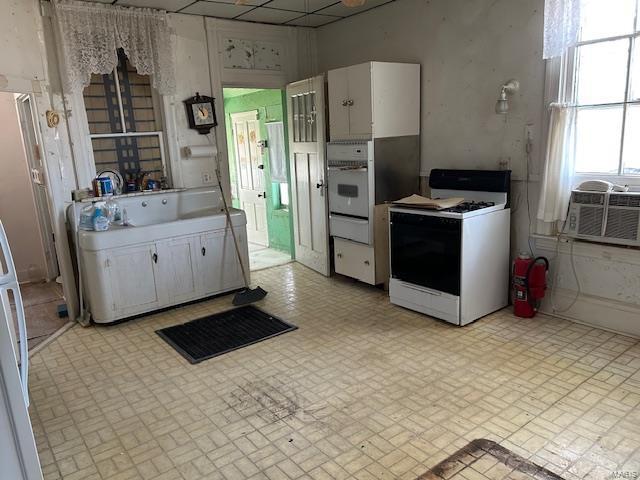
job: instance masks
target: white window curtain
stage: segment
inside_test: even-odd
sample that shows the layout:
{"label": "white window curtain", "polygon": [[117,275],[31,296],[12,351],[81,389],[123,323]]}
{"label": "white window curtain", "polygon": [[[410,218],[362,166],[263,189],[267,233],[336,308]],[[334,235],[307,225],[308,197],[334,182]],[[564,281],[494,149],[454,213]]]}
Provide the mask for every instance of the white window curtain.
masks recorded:
{"label": "white window curtain", "polygon": [[286,168],[286,161],[284,137],[284,127],[283,122],[271,122],[266,124],[269,147],[269,156],[271,179],[274,182],[283,183],[287,183]]}
{"label": "white window curtain", "polygon": [[60,48],[63,56],[63,76],[68,93],[80,93],[90,82],[91,74],[107,74],[113,71],[118,62],[117,49],[122,48],[131,63],[140,75],[150,75],[153,87],[162,95],[172,95],[175,90],[175,68],[172,30],[169,24],[166,12],[156,10],[124,7],[69,0],[53,0],[54,16]]}
{"label": "white window curtain", "polygon": [[558,104],[552,104],[544,170],[541,184],[540,199],[537,215],[538,220],[543,224],[538,227],[539,233],[548,234],[556,234],[558,222],[563,222],[566,218],[567,210],[573,185],[573,181],[575,165],[575,124],[576,108],[571,106]]}
{"label": "white window curtain", "polygon": [[581,5],[582,0],[545,0],[544,23],[544,39],[543,58],[546,59],[557,57],[563,55],[569,47],[575,46],[578,40],[580,27]]}

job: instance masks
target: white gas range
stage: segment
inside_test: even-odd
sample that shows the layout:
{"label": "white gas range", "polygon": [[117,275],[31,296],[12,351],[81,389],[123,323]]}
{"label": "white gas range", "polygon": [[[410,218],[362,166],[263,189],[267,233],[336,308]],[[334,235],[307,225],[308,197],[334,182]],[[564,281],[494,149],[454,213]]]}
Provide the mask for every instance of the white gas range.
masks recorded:
{"label": "white gas range", "polygon": [[392,303],[462,326],[506,306],[508,302],[510,232],[510,211],[509,207],[510,171],[440,170],[433,169],[429,180],[432,198],[463,197],[465,202],[455,207],[443,210],[430,210],[391,206],[389,216],[391,278],[388,292]]}

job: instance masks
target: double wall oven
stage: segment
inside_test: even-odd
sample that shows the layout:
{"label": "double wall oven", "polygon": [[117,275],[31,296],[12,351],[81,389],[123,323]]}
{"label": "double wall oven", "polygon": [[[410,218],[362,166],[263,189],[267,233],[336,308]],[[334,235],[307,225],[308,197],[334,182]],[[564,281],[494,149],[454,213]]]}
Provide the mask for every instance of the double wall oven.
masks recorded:
{"label": "double wall oven", "polygon": [[361,243],[368,244],[373,243],[372,224],[371,220],[374,205],[373,188],[373,153],[372,142],[343,143],[329,143],[327,147],[330,226],[331,235]]}

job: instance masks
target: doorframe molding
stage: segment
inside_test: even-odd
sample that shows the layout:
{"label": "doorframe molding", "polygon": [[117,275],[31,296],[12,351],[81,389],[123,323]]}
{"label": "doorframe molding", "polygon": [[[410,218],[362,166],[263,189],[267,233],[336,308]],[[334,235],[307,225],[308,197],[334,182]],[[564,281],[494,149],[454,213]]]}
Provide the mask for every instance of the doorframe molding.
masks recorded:
{"label": "doorframe molding", "polygon": [[[38,228],[41,239],[41,244],[45,258],[46,270],[45,274],[48,281],[53,280],[60,274],[54,240],[53,228],[51,222],[49,199],[46,189],[49,188],[44,165],[42,140],[34,119],[34,101],[31,94],[21,94],[15,98],[22,137],[22,142],[28,166],[31,189],[38,217]],[[32,175],[32,169],[38,167],[38,160],[34,154],[33,148],[38,148],[41,166],[40,170],[43,177],[44,196],[41,196],[37,190],[39,187],[35,185]],[[26,122],[30,122],[31,128],[34,138],[32,140],[28,133]],[[35,145],[28,144],[31,140],[35,141]],[[28,102],[30,114],[25,106]]]}

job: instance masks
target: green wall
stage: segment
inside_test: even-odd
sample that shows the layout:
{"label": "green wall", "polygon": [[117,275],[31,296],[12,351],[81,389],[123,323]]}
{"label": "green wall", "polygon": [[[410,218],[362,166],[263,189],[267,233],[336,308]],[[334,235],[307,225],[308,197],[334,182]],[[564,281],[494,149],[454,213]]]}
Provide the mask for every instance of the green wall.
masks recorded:
{"label": "green wall", "polygon": [[[235,185],[236,179],[236,162],[230,114],[257,110],[260,127],[260,134],[262,139],[267,139],[267,130],[265,124],[269,122],[283,121],[285,117],[284,94],[281,90],[273,89],[259,91],[238,96],[238,89],[233,89],[233,97],[224,99],[224,107],[231,182]],[[267,218],[269,242],[269,247],[293,254],[292,220],[289,208],[281,208],[279,194],[279,184],[271,181],[269,154],[266,149],[263,158],[265,167],[264,172],[265,185],[271,187],[267,192]],[[285,138],[286,158],[288,158],[288,148],[286,124],[285,125]],[[290,186],[290,177],[289,166],[287,161],[287,180]],[[236,209],[239,205],[238,199],[233,198],[233,204]]]}

